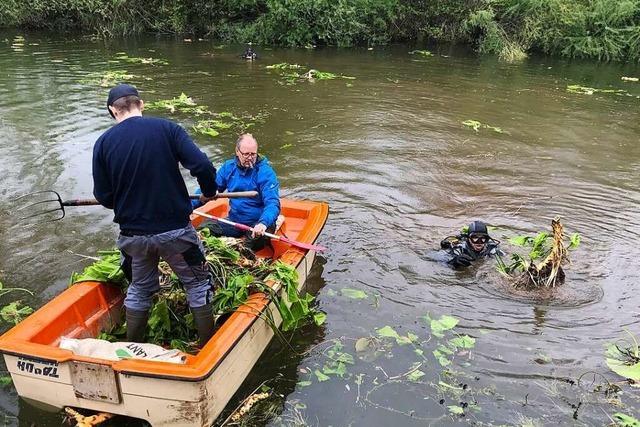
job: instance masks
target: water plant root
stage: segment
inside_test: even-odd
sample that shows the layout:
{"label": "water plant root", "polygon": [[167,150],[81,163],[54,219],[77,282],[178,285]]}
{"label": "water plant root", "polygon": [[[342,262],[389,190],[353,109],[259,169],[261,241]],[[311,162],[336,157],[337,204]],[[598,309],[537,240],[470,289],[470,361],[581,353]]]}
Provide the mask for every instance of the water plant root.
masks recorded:
{"label": "water plant root", "polygon": [[568,262],[567,249],[564,243],[564,230],[559,218],[554,218],[551,222],[553,239],[551,249],[542,262],[536,263],[531,262],[526,270],[513,280],[513,284],[516,288],[531,289],[536,289],[541,287],[550,288],[563,284],[565,279],[565,274],[562,267],[564,263]]}

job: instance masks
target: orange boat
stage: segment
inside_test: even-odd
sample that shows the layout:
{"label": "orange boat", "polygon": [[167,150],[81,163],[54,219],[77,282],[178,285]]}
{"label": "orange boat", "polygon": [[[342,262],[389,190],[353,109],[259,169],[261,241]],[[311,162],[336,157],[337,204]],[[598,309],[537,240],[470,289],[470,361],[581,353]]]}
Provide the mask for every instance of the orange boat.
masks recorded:
{"label": "orange boat", "polygon": [[[279,312],[266,294],[252,294],[248,301],[228,318],[197,355],[189,355],[184,365],[162,362],[130,359],[116,361],[80,356],[58,347],[61,337],[93,338],[103,329],[118,321],[124,297],[118,287],[96,282],[82,282],[72,286],[0,337],[0,348],[18,393],[24,399],[55,410],[72,407],[124,415],[146,420],[154,426],[210,426],[219,415],[247,376],[273,336],[273,329],[259,315],[269,310],[277,325],[281,324]],[[328,218],[328,205],[324,203],[282,199],[281,212],[285,219],[282,229],[290,239],[307,243],[314,243]],[[315,251],[300,249],[280,241],[273,241],[274,258],[296,267],[299,277],[299,290],[303,290],[305,281],[315,258]],[[228,201],[219,199],[209,203],[198,210],[217,216],[227,216]],[[192,217],[192,223],[197,226],[203,218]]]}

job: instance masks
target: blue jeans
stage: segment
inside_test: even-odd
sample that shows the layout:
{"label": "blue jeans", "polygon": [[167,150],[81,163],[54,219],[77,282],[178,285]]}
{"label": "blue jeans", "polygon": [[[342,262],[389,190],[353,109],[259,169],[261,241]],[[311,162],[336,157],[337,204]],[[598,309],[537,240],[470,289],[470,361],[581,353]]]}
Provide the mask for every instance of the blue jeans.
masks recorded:
{"label": "blue jeans", "polygon": [[160,289],[158,264],[161,258],[166,261],[184,286],[186,291],[189,306],[193,308],[202,307],[210,302],[213,294],[212,283],[206,262],[202,243],[194,227],[190,224],[184,228],[153,235],[125,235],[121,233],[117,241],[117,246],[121,252],[123,260],[123,269],[129,276],[130,282],[124,304],[127,309],[138,311],[148,311],[152,304],[153,295]]}

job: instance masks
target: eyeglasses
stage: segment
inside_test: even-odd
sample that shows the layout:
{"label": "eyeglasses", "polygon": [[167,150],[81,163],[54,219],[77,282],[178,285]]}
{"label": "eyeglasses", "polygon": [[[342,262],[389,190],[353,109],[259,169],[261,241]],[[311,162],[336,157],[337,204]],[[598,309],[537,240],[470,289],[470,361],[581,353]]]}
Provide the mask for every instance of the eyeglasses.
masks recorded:
{"label": "eyeglasses", "polygon": [[473,243],[475,244],[480,243],[486,243],[489,239],[489,237],[485,235],[472,235],[474,236],[469,236],[469,240]]}
{"label": "eyeglasses", "polygon": [[237,149],[237,153],[244,158],[250,158],[257,157],[257,152],[249,152],[245,153]]}

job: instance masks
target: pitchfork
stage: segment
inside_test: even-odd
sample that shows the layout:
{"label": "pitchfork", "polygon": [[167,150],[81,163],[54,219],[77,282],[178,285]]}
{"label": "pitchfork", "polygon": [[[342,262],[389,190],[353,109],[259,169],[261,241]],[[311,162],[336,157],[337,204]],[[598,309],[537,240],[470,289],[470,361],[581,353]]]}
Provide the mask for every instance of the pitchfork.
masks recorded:
{"label": "pitchfork", "polygon": [[[36,212],[30,215],[20,218],[21,220],[39,216],[43,216],[50,213],[60,212],[57,217],[49,221],[57,221],[62,219],[66,216],[65,207],[74,206],[90,206],[101,205],[96,199],[83,199],[63,200],[58,192],[50,190],[36,192],[21,196],[15,199],[14,202],[24,199],[32,197],[36,195],[45,195],[46,199],[35,202],[17,209],[17,211],[24,211],[41,205],[45,206],[46,210]],[[228,198],[257,197],[258,191],[243,191],[241,192],[227,192],[217,194],[216,198]],[[189,195],[189,199],[198,200],[200,195]]]}

